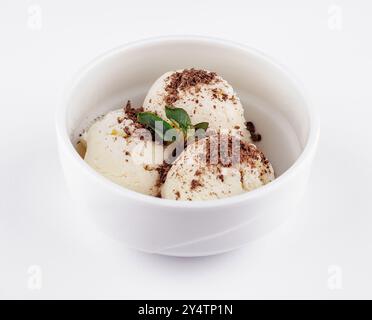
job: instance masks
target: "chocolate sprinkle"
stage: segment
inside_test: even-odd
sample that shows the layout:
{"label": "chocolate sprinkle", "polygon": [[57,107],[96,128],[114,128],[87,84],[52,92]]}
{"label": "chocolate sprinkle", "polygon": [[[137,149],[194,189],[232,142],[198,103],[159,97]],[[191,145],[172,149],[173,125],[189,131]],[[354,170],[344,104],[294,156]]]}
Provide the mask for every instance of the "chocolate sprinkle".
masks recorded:
{"label": "chocolate sprinkle", "polygon": [[257,133],[256,134],[256,129],[254,123],[249,121],[250,122],[246,122],[246,127],[248,131],[249,131],[253,142],[258,142],[262,140],[262,138],[261,134]]}
{"label": "chocolate sprinkle", "polygon": [[131,102],[132,101],[128,100],[126,106],[124,107],[124,111],[126,115],[127,118],[131,120],[135,123],[137,123],[137,113],[142,112],[144,111],[143,107],[135,108],[132,107]]}
{"label": "chocolate sprinkle", "polygon": [[158,167],[157,168],[156,170],[158,171],[160,178],[159,176],[158,186],[162,185],[165,181],[168,173],[172,165],[165,162],[163,162],[163,164]]}
{"label": "chocolate sprinkle", "polygon": [[197,180],[193,179],[191,182],[191,190],[193,190],[199,187],[202,187],[203,186],[199,180]]}
{"label": "chocolate sprinkle", "polygon": [[[235,137],[230,136],[226,136],[222,143],[221,138],[222,135],[218,135],[218,141],[212,141],[208,139],[204,140],[206,144],[206,150],[205,148],[206,156],[206,163],[209,165],[216,165],[216,162],[224,167],[230,167],[239,163],[248,163],[253,169],[256,165],[255,162],[258,161],[262,162],[268,169],[269,165],[269,162],[263,153],[253,144],[247,142]],[[232,139],[239,139],[235,141]]]}
{"label": "chocolate sprinkle", "polygon": [[167,104],[171,105],[179,99],[178,95],[180,90],[186,90],[192,87],[196,87],[200,84],[209,84],[216,79],[217,75],[215,72],[210,72],[203,70],[199,70],[193,68],[189,69],[186,69],[181,72],[175,72],[166,80],[170,80],[168,84],[165,89],[167,94],[164,99]]}

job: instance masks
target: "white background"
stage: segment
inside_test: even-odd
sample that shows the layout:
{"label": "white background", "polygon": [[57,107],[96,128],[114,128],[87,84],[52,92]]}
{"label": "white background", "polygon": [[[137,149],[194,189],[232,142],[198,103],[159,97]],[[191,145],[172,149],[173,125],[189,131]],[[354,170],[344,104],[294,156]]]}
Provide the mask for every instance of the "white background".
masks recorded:
{"label": "white background", "polygon": [[[372,298],[372,134],[370,129],[372,114],[372,3],[368,0],[216,1],[139,0],[129,1],[28,1],[0,0],[0,105],[0,298],[272,298]],[[308,191],[295,217],[273,233],[232,253],[207,258],[187,259],[152,256],[130,250],[103,235],[71,208],[58,159],[54,127],[54,113],[65,87],[76,71],[96,56],[123,43],[148,37],[171,34],[190,34],[209,35],[233,40],[257,47],[284,64],[301,79],[320,115],[321,123],[321,139]],[[41,270],[41,282],[34,278]]]}

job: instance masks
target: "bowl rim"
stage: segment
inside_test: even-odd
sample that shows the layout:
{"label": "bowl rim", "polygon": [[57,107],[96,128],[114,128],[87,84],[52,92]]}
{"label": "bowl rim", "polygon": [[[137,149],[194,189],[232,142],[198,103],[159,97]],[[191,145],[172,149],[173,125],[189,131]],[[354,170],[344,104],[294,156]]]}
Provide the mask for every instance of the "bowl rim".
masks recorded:
{"label": "bowl rim", "polygon": [[[258,49],[233,41],[209,36],[189,35],[177,35],[175,36],[163,36],[147,38],[124,44],[103,53],[76,72],[69,85],[65,88],[62,101],[57,107],[55,114],[56,131],[60,148],[64,149],[65,153],[69,155],[81,168],[82,173],[91,176],[97,182],[118,195],[132,199],[132,200],[155,205],[178,208],[207,208],[214,207],[229,206],[254,199],[260,198],[278,189],[287,181],[294,177],[306,164],[306,162],[314,156],[319,138],[319,134],[320,128],[318,115],[313,105],[311,104],[303,86],[293,73],[276,61]],[[178,41],[201,42],[220,45],[234,49],[244,51],[257,56],[275,68],[288,78],[292,85],[300,94],[304,100],[309,119],[309,134],[305,145],[301,153],[292,165],[278,177],[271,182],[254,190],[242,194],[220,199],[213,200],[193,201],[180,201],[160,198],[139,193],[121,186],[111,181],[103,176],[88,165],[80,156],[71,142],[67,127],[67,114],[69,98],[80,81],[89,71],[106,59],[123,52],[131,49],[153,44],[164,42],[176,42]],[[65,156],[61,152],[59,156]]]}

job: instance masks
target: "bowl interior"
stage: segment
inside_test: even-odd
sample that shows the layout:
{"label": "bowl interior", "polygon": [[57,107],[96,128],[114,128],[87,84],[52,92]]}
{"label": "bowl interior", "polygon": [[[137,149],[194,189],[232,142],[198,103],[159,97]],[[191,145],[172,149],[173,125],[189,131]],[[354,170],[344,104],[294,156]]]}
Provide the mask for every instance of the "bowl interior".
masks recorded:
{"label": "bowl interior", "polygon": [[94,61],[81,75],[75,83],[67,103],[67,114],[66,123],[71,142],[75,145],[79,135],[96,117],[124,105],[128,99],[135,105],[141,105],[148,89],[159,76],[170,70],[193,67],[207,69],[218,73],[230,83],[238,94],[244,106],[246,119],[255,123],[258,132],[262,134],[263,140],[257,144],[265,153],[273,165],[277,176],[286,171],[298,158],[305,146],[309,135],[310,125],[310,119],[307,107],[303,97],[290,77],[278,66],[256,51],[220,41],[201,39],[189,39],[165,39],[142,42],[115,50]]}

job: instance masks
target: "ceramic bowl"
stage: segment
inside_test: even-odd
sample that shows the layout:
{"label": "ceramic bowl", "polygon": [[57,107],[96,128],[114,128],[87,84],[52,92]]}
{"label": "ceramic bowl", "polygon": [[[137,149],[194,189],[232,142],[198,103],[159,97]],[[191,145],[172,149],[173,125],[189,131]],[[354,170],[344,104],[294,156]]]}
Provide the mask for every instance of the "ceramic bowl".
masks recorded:
{"label": "ceramic bowl", "polygon": [[[131,247],[150,253],[179,256],[203,256],[225,252],[243,245],[272,230],[294,212],[305,190],[317,145],[319,130],[317,118],[294,77],[280,65],[257,50],[232,42],[211,38],[183,36],[150,39],[125,45],[101,55],[80,72],[68,89],[66,98],[56,112],[56,124],[60,157],[67,183],[72,196],[81,211],[95,221],[100,229]],[[135,106],[142,104],[145,94],[155,80],[166,71],[190,67],[201,68],[215,71],[229,82],[237,92],[244,106],[246,119],[254,122],[263,139],[258,144],[273,164],[277,176],[274,181],[254,191],[224,199],[192,202],[167,200],[136,193],[113,183],[89,167],[79,155],[75,148],[79,133],[96,117],[121,106],[130,98]]]}

